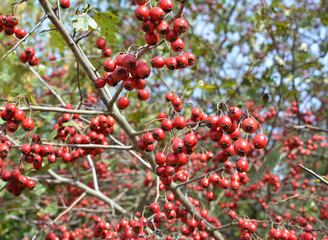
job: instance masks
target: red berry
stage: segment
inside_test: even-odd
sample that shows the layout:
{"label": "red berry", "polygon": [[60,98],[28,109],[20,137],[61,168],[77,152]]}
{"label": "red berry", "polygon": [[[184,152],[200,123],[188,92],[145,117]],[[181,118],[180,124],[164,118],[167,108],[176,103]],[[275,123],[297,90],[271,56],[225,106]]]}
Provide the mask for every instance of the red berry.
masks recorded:
{"label": "red berry", "polygon": [[104,48],[103,48],[102,52],[102,56],[106,58],[107,58],[111,57],[112,53],[112,52],[111,48],[107,47],[106,47]]}
{"label": "red berry", "polygon": [[261,134],[257,134],[253,137],[252,142],[253,146],[257,149],[263,149],[267,144],[267,139],[265,135],[260,133]]}
{"label": "red berry", "polygon": [[[176,41],[171,43],[171,46],[173,50],[177,52],[181,52],[184,48],[184,43],[182,39],[178,38]],[[187,56],[185,56],[187,61],[187,65],[189,65],[189,64]]]}
{"label": "red berry", "polygon": [[106,43],[107,44],[105,39],[103,38],[98,38],[96,42],[96,45],[98,49],[103,49],[106,47]]}
{"label": "red berry", "polygon": [[154,7],[150,9],[149,14],[150,17],[153,21],[158,22],[164,19],[165,15],[165,13],[163,9],[159,7]]}
{"label": "red berry", "polygon": [[258,126],[257,122],[252,118],[250,117],[248,118],[247,118],[243,121],[242,125],[242,129],[247,133],[253,133],[257,130]]}
{"label": "red berry", "polygon": [[149,9],[148,7],[144,5],[140,5],[135,11],[135,18],[136,16],[137,20],[142,21],[148,18],[149,14]]}
{"label": "red berry", "polygon": [[163,9],[164,12],[167,13],[171,12],[174,6],[172,0],[161,0],[158,2],[158,6]]}
{"label": "red berry", "polygon": [[153,58],[151,62],[152,66],[153,67],[158,68],[162,68],[166,63],[165,59],[161,56],[156,56],[158,57]]}
{"label": "red berry", "polygon": [[149,97],[149,91],[146,89],[142,89],[137,92],[137,96],[139,100],[144,101],[148,99]]}
{"label": "red berry", "polygon": [[100,77],[96,79],[95,83],[95,87],[98,88],[103,88],[106,84],[107,80],[106,82],[106,78]]}
{"label": "red berry", "polygon": [[30,131],[34,129],[34,121],[30,118],[25,118],[22,123],[22,128],[26,131]]}
{"label": "red berry", "polygon": [[180,34],[186,32],[188,29],[188,23],[185,19],[181,18],[179,18],[175,20],[174,19],[173,26],[174,31]]}
{"label": "red berry", "polygon": [[65,9],[70,7],[70,0],[61,0],[60,2],[60,6]]}
{"label": "red berry", "polygon": [[148,18],[149,19],[145,19],[142,23],[141,27],[143,31],[147,33],[148,32],[153,32],[155,30],[156,26],[156,24],[152,19]]}
{"label": "red berry", "polygon": [[171,42],[171,43],[176,41],[179,37],[178,33],[173,30],[174,29],[169,29],[166,35],[165,34],[165,39],[170,42]]}
{"label": "red berry", "polygon": [[163,20],[156,25],[156,31],[159,33],[157,34],[166,35],[168,33],[169,29],[169,25],[167,21]]}
{"label": "red berry", "polygon": [[27,32],[22,28],[17,28],[15,31],[15,36],[19,39],[23,39],[27,34]]}
{"label": "red berry", "polygon": [[244,156],[247,155],[247,154],[249,150],[249,143],[244,139],[238,139],[234,144],[234,150],[236,154],[240,156]]}
{"label": "red berry", "polygon": [[176,69],[177,67],[177,61],[176,57],[170,57],[166,59],[166,66],[170,71],[171,69],[171,71]]}
{"label": "red berry", "polygon": [[118,108],[121,109],[122,109],[122,110],[127,108],[129,104],[129,98],[125,97],[120,97],[122,98],[118,99],[117,104]]}

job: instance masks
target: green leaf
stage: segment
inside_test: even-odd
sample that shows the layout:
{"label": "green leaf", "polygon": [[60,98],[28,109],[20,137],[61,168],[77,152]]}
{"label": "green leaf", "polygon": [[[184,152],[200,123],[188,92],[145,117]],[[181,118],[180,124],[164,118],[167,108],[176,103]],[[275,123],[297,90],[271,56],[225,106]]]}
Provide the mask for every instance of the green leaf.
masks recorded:
{"label": "green leaf", "polygon": [[33,193],[38,196],[39,196],[46,192],[46,189],[44,185],[40,184],[36,184],[35,189],[34,187]]}
{"label": "green leaf", "polygon": [[64,40],[60,34],[57,30],[54,30],[49,32],[50,36],[50,44],[51,44],[53,48],[57,48],[61,51],[64,51],[67,46],[66,42]]}
{"label": "green leaf", "polygon": [[117,33],[119,32],[119,28],[114,24],[116,24],[120,21],[118,17],[112,13],[108,12],[103,13],[97,12],[94,17],[94,19],[100,28],[101,33],[108,42],[114,45],[115,43],[116,37],[115,33]]}
{"label": "green leaf", "polygon": [[76,19],[73,23],[73,27],[78,31],[79,30],[83,31],[87,31],[89,28],[89,26],[94,29],[98,28],[98,26],[97,22],[86,13],[84,13],[80,15],[76,15]]}
{"label": "green leaf", "polygon": [[216,86],[208,83],[206,83],[202,80],[199,80],[195,86],[194,87],[194,88],[198,88],[203,89],[208,91],[212,91],[212,90],[216,89]]}
{"label": "green leaf", "polygon": [[63,126],[68,126],[73,127],[80,131],[81,131],[82,127],[75,121],[71,120],[71,121],[64,123],[63,122]]}
{"label": "green leaf", "polygon": [[257,181],[261,180],[265,172],[267,172],[267,170],[268,168],[270,172],[272,172],[276,166],[277,166],[281,159],[284,155],[280,154],[280,151],[281,145],[277,145],[272,151],[265,161],[262,165],[262,166],[258,173],[254,173],[254,175],[253,176],[249,175],[250,180],[251,178],[250,185],[252,185]]}
{"label": "green leaf", "polygon": [[54,112],[41,112],[40,111],[39,116],[45,119],[53,119],[55,114]]}
{"label": "green leaf", "polygon": [[57,203],[55,202],[51,202],[53,203],[48,204],[46,208],[44,210],[44,214],[48,214],[52,215],[56,214],[58,208],[57,207]]}
{"label": "green leaf", "polygon": [[27,133],[23,128],[19,128],[13,135],[14,138],[22,138]]}
{"label": "green leaf", "polygon": [[58,129],[54,129],[49,135],[48,138],[50,139],[54,139],[54,138],[57,134],[58,133]]}

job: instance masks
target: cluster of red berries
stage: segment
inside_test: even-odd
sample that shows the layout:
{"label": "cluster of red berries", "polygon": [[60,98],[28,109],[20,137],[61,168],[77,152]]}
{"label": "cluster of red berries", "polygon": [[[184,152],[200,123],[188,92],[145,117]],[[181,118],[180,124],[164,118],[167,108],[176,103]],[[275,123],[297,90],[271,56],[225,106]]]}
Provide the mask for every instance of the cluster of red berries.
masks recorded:
{"label": "cluster of red berries", "polygon": [[11,193],[15,196],[19,196],[22,192],[24,189],[33,190],[35,186],[35,181],[30,179],[26,176],[21,175],[20,171],[17,169],[13,169],[11,172],[6,170],[2,172],[1,177],[1,178],[4,182],[8,182],[6,186],[7,191]]}
{"label": "cluster of red berries", "polygon": [[69,232],[67,226],[64,225],[60,227],[59,230],[61,234],[59,238],[56,234],[55,234],[53,230],[49,231],[46,236],[45,239],[46,240],[55,240],[59,239],[66,240],[72,240],[76,239],[77,235],[77,233],[75,231]]}
{"label": "cluster of red berries", "polygon": [[18,17],[11,15],[12,16],[0,15],[0,32],[4,31],[6,35],[11,35],[15,34],[15,36],[19,39],[23,39],[27,34],[27,32],[22,28],[16,28],[17,24],[18,26],[19,21]]}
{"label": "cluster of red berries", "polygon": [[0,115],[4,121],[6,121],[5,125],[6,127],[6,131],[13,133],[17,131],[18,128],[20,123],[22,124],[22,128],[26,131],[30,131],[34,129],[34,121],[30,118],[25,118],[25,114],[23,110],[18,109],[16,105],[12,103],[8,103]]}
{"label": "cluster of red berries", "polygon": [[35,55],[35,49],[31,47],[29,47],[24,50],[26,51],[23,51],[20,55],[20,61],[23,63],[27,63],[27,61],[30,66],[34,66],[38,64],[38,59]]}
{"label": "cluster of red berries", "polygon": [[[181,53],[184,48],[184,41],[178,36],[187,31],[189,26],[187,21],[182,18],[171,19],[170,21],[165,21],[166,14],[170,13],[174,7],[172,0],[161,0],[158,2],[158,6],[155,6],[149,9],[146,5],[150,2],[143,0],[139,0],[135,2],[140,6],[135,10],[135,16],[137,20],[142,21],[141,28],[145,33],[145,40],[148,45],[152,46],[157,44],[160,40],[159,34],[160,35],[164,36],[165,40],[171,43],[171,48],[176,52]],[[182,54],[176,57],[170,57],[166,59],[160,56],[155,57],[151,62],[153,67],[158,68],[162,68],[165,64],[169,70],[182,69],[188,66],[192,66],[195,61],[194,54],[188,53],[186,54]],[[170,23],[173,22],[171,29],[170,27]]]}
{"label": "cluster of red berries", "polygon": [[[116,86],[119,82],[123,81],[123,86],[125,90],[130,91],[138,89],[137,96],[139,100],[144,101],[149,98],[149,91],[145,89],[146,85],[145,79],[150,75],[151,71],[150,67],[146,62],[139,60],[132,55],[129,54],[125,55],[119,55],[115,60],[110,58],[112,54],[112,49],[106,46],[106,40],[103,38],[99,38],[96,43],[96,46],[100,49],[102,49],[102,53],[103,57],[108,58],[103,65],[105,72],[106,70],[104,77],[99,77],[95,82],[95,86],[98,88],[103,88],[106,84],[106,83],[110,86]],[[124,109],[128,107],[129,103],[129,99],[126,97],[122,97],[118,100],[117,105],[120,109]]]}

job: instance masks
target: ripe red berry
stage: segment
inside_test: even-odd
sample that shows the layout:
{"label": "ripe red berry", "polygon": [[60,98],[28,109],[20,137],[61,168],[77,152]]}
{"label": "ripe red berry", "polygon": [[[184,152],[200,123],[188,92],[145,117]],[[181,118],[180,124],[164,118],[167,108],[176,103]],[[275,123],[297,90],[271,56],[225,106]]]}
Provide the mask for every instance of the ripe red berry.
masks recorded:
{"label": "ripe red berry", "polygon": [[104,48],[103,48],[102,52],[102,56],[106,58],[107,58],[111,57],[112,53],[112,52],[111,48],[107,47],[106,47]]}
{"label": "ripe red berry", "polygon": [[177,18],[179,19],[175,19],[173,23],[173,27],[174,31],[180,34],[186,32],[188,29],[188,23],[185,19],[181,18]]}
{"label": "ripe red berry", "polygon": [[22,123],[22,128],[26,131],[30,131],[34,129],[34,121],[30,118],[25,118]]}
{"label": "ripe red berry", "polygon": [[253,137],[252,142],[253,146],[257,149],[263,149],[267,144],[267,139],[265,135],[260,133],[261,134],[257,134]]}
{"label": "ripe red berry", "polygon": [[157,213],[158,213],[160,209],[160,205],[157,203],[151,203],[148,208],[150,213],[152,214]]}
{"label": "ripe red berry", "polygon": [[118,99],[117,104],[118,108],[122,110],[127,108],[129,104],[129,98],[125,97],[120,97],[122,98]]}
{"label": "ripe red berry", "polygon": [[100,77],[96,79],[95,82],[95,87],[98,88],[103,88],[105,86],[107,81],[106,82],[106,78]]}
{"label": "ripe red berry", "polygon": [[18,109],[18,111],[17,109],[14,115],[13,118],[16,122],[21,122],[25,119],[25,115],[24,111]]}
{"label": "ripe red berry", "polygon": [[36,66],[38,63],[38,58],[35,56],[34,56],[28,60],[28,64],[31,66]]}
{"label": "ripe red berry", "polygon": [[163,9],[164,12],[167,13],[171,12],[174,6],[172,0],[161,0],[158,2],[158,6]]}
{"label": "ripe red berry", "polygon": [[248,161],[244,158],[240,159],[236,162],[236,170],[239,172],[246,172],[248,169],[248,165],[249,167]]}
{"label": "ripe red berry", "polygon": [[122,61],[122,66],[128,69],[131,69],[135,67],[136,65],[136,58],[134,56],[130,55],[125,55]]}
{"label": "ripe red berry", "polygon": [[7,20],[7,26],[14,27],[18,25],[19,21],[18,17],[14,16],[10,16]]}
{"label": "ripe red berry", "polygon": [[140,5],[135,11],[135,18],[136,16],[137,20],[142,21],[148,18],[149,14],[149,9],[148,7],[144,5]]}
{"label": "ripe red berry", "polygon": [[162,128],[158,128],[154,130],[152,134],[153,134],[153,136],[156,141],[160,141],[164,140],[165,136],[165,133],[163,129]]}
{"label": "ripe red berry", "polygon": [[105,71],[108,72],[113,72],[115,70],[116,66],[116,62],[112,59],[108,59],[104,62],[103,66]]}
{"label": "ripe red berry", "polygon": [[[182,39],[178,38],[175,42],[171,43],[171,46],[173,50],[177,52],[181,52],[184,48],[184,43]],[[188,59],[187,56],[185,56],[187,61],[187,65],[189,65]]]}
{"label": "ripe red berry", "polygon": [[144,101],[148,99],[149,97],[149,91],[146,89],[142,89],[137,92],[137,96],[139,100]]}
{"label": "ripe red berry", "polygon": [[235,121],[239,120],[242,115],[242,112],[240,108],[234,106],[234,107],[229,108],[228,112],[228,116],[232,119],[230,120],[235,120]]}
{"label": "ripe red berry", "polygon": [[65,9],[70,7],[70,0],[61,0],[60,2],[60,6]]}
{"label": "ripe red berry", "polygon": [[169,29],[166,35],[165,34],[165,39],[170,42],[171,42],[171,43],[176,41],[179,37],[178,33],[173,30],[174,29]]}
{"label": "ripe red berry", "polygon": [[173,127],[173,123],[174,124],[172,120],[170,119],[164,119],[161,124],[161,128],[165,131],[171,131]]}
{"label": "ripe red berry", "polygon": [[159,7],[154,7],[150,9],[149,14],[150,17],[153,21],[158,22],[164,19],[165,15],[165,13],[163,9]]}
{"label": "ripe red berry", "polygon": [[220,116],[218,122],[219,127],[220,127],[225,131],[226,131],[232,126],[232,122],[230,118],[226,115],[222,115],[224,116]]}
{"label": "ripe red berry", "polygon": [[169,25],[167,21],[163,20],[156,25],[156,31],[159,33],[157,34],[166,35],[168,33],[169,29]]}
{"label": "ripe red berry", "polygon": [[98,38],[96,42],[96,45],[98,49],[103,49],[106,47],[106,43],[107,44],[105,39],[103,38]]}
{"label": "ripe red berry", "polygon": [[136,71],[137,75],[140,79],[144,79],[148,77],[150,75],[151,71],[151,70],[148,64],[143,62],[144,63],[139,63],[136,67]]}
{"label": "ripe red berry", "polygon": [[170,71],[171,69],[171,71],[176,69],[177,67],[177,61],[176,57],[170,57],[166,59],[166,66]]}
{"label": "ripe red berry", "polygon": [[247,118],[243,121],[242,125],[242,129],[247,133],[253,133],[257,130],[258,126],[257,122],[252,118],[250,117],[248,118]]}
{"label": "ripe red berry", "polygon": [[153,67],[158,68],[162,68],[166,63],[165,59],[161,56],[155,56],[157,57],[153,58],[151,62],[152,66]]}
{"label": "ripe red berry", "polygon": [[182,116],[177,116],[176,118],[175,116],[174,123],[174,127],[179,130],[182,130],[186,125],[186,119]]}
{"label": "ripe red berry", "polygon": [[234,150],[236,154],[240,156],[244,156],[247,155],[247,154],[249,150],[249,143],[244,139],[238,139],[234,144]]}
{"label": "ripe red berry", "polygon": [[188,67],[188,59],[184,54],[182,55],[178,55],[180,56],[176,57],[177,63],[177,68],[181,68],[182,69],[186,67],[187,65]]}
{"label": "ripe red berry", "polygon": [[195,63],[196,59],[194,55],[195,54],[190,53],[186,53],[185,55],[188,59],[188,66],[191,66]]}
{"label": "ripe red berry", "polygon": [[22,28],[17,28],[15,31],[15,36],[19,39],[23,39],[27,34],[27,32]]}
{"label": "ripe red berry", "polygon": [[153,31],[151,32],[147,32],[145,35],[145,39],[146,43],[152,46],[157,44],[159,41],[159,36],[157,32]]}
{"label": "ripe red berry", "polygon": [[35,49],[30,47],[29,47],[25,49],[25,53],[28,58],[32,58],[35,54]]}
{"label": "ripe red berry", "polygon": [[155,30],[156,26],[156,24],[152,19],[148,18],[149,19],[146,19],[142,22],[141,27],[142,30],[147,33],[148,32],[153,32]]}

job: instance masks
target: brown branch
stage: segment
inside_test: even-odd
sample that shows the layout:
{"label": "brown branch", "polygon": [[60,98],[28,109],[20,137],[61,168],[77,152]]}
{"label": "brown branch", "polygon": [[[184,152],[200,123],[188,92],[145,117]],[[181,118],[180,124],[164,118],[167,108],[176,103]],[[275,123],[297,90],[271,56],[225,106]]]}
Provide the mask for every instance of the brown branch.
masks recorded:
{"label": "brown branch", "polygon": [[320,182],[324,183],[324,184],[328,185],[328,181],[327,181],[323,178],[313,171],[300,164],[297,165],[303,169],[308,172],[315,177],[320,180]]}
{"label": "brown branch", "polygon": [[292,128],[297,129],[308,129],[314,131],[324,132],[328,133],[328,130],[326,129],[320,128],[312,125],[306,124],[304,125],[291,125]]}

